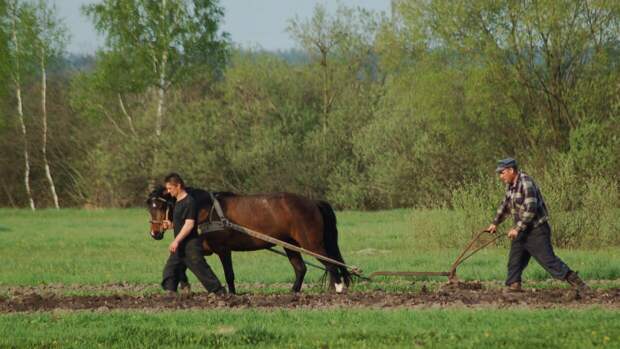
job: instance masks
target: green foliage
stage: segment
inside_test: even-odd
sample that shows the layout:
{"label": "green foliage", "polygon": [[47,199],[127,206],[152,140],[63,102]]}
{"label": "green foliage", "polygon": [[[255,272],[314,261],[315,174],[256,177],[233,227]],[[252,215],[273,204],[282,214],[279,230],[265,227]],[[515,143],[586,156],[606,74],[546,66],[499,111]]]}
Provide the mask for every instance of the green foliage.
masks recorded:
{"label": "green foliage", "polygon": [[[546,169],[529,171],[526,164],[524,171],[534,176],[534,179],[539,186],[549,210],[553,241],[556,246],[571,248],[589,247],[595,248],[618,244],[620,240],[616,218],[620,201],[620,192],[615,179],[601,176],[586,177],[587,175],[580,172],[572,157],[568,156],[559,156],[548,165]],[[457,188],[452,192],[451,205],[460,216],[460,221],[469,230],[482,229],[490,223],[503,196],[503,188],[500,189],[499,180],[489,175],[482,174],[477,178]],[[512,221],[509,217],[504,224],[507,228],[512,226]]]}
{"label": "green foliage", "polygon": [[582,124],[571,132],[570,137],[570,150],[565,154],[575,162],[575,170],[587,177],[600,176],[605,178],[608,174],[620,172],[620,135],[620,118],[617,113],[609,119],[603,122],[590,122]]}
{"label": "green foliage", "polygon": [[[226,35],[219,37],[218,28],[223,12],[216,1],[198,0],[184,0],[157,2],[137,0],[128,1],[106,0],[99,3],[84,6],[84,12],[92,18],[98,31],[106,36],[106,42],[111,50],[111,54],[103,54],[104,64],[113,69],[112,75],[105,74],[111,79],[118,79],[117,75],[122,75],[121,80],[131,78],[130,86],[141,85],[168,88],[160,84],[175,84],[189,78],[203,67],[219,68],[225,59]],[[118,88],[123,88],[122,84],[114,84]]]}
{"label": "green foliage", "polygon": [[[228,36],[214,34],[225,13],[214,1],[174,0],[163,2],[105,0],[84,9],[107,39],[107,47],[96,55],[92,69],[66,74],[57,85],[67,91],[58,100],[56,137],[50,137],[50,150],[57,154],[60,196],[70,203],[100,206],[141,206],[145,192],[168,171],[178,171],[194,186],[247,193],[289,191],[330,201],[336,208],[379,209],[405,207],[455,209],[459,216],[457,224],[472,232],[488,222],[501,196],[501,186],[491,171],[497,158],[515,156],[540,184],[554,218],[555,241],[564,246],[590,245],[595,238],[582,233],[589,225],[604,231],[602,241],[612,241],[614,225],[607,219],[619,205],[613,196],[620,183],[614,174],[620,171],[619,119],[620,51],[617,42],[620,12],[616,1],[543,1],[539,2],[418,0],[398,1],[391,18],[364,10],[342,7],[330,14],[320,5],[309,18],[292,18],[287,29],[298,44],[298,51],[280,54],[258,50],[227,50]],[[10,136],[15,123],[4,122],[1,163],[8,173],[0,191],[0,203],[22,205],[19,170],[14,169],[21,159]],[[7,14],[3,15],[0,35],[7,30]],[[35,102],[26,100],[26,110],[36,110]],[[40,173],[33,171],[34,194]],[[33,88],[31,70],[25,88]],[[13,105],[9,95],[0,105]]]}

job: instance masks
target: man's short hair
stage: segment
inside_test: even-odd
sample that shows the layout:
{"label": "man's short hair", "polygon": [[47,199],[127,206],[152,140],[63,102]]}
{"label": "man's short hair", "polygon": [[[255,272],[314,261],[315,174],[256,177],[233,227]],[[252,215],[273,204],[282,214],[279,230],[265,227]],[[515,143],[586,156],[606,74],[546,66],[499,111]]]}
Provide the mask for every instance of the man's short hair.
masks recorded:
{"label": "man's short hair", "polygon": [[164,180],[164,183],[170,183],[181,186],[181,188],[185,188],[185,185],[183,180],[179,174],[174,172],[167,175]]}

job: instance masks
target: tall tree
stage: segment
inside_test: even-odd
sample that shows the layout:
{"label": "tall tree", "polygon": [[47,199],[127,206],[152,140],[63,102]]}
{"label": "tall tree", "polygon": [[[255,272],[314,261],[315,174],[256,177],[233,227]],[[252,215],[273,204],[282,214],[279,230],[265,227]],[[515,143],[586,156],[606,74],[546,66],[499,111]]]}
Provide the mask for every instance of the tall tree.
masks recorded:
{"label": "tall tree", "polygon": [[36,54],[38,61],[41,77],[41,103],[42,125],[42,143],[41,147],[42,159],[45,171],[46,178],[48,182],[55,208],[59,209],[59,202],[55,184],[51,172],[47,154],[48,136],[47,90],[47,69],[49,60],[57,57],[63,52],[66,39],[66,30],[59,19],[56,16],[54,7],[49,7],[44,0],[40,0],[36,9],[35,40]]}
{"label": "tall tree", "polygon": [[[611,50],[616,50],[619,24],[618,1],[610,0],[538,0],[534,1],[482,0],[477,1],[457,0],[418,0],[401,3],[406,24],[411,27],[413,32],[424,33],[429,47],[446,49],[472,64],[461,64],[470,71],[478,71],[484,74],[481,78],[509,103],[514,106],[517,122],[528,127],[523,130],[525,143],[519,147],[536,147],[542,141],[551,148],[565,149],[568,145],[570,131],[575,129],[582,120],[603,104],[608,106],[613,94],[601,87],[606,85],[610,75],[615,73],[610,67],[617,63],[617,54]],[[595,101],[587,101],[593,94],[606,97]],[[598,89],[597,94],[583,89]],[[514,133],[513,128],[506,132]]]}
{"label": "tall tree", "polygon": [[[216,0],[104,0],[100,3],[86,6],[84,10],[93,20],[98,31],[105,35],[108,48],[113,51],[119,67],[128,68],[121,73],[131,77],[135,84],[145,89],[154,89],[156,93],[156,111],[154,123],[155,134],[159,137],[166,119],[166,94],[172,86],[189,78],[196,69],[217,66],[224,62],[227,43],[226,34],[218,33],[219,24],[224,11],[218,5]],[[122,102],[121,95],[118,102]]]}
{"label": "tall tree", "polygon": [[[8,27],[6,24],[8,16],[7,0],[0,0],[0,81],[10,81],[9,47],[10,37]],[[0,131],[5,125],[5,121],[7,117],[6,110],[0,108]],[[3,98],[7,92],[7,87],[5,83],[0,86],[0,103],[4,102]]]}
{"label": "tall tree", "polygon": [[320,77],[322,126],[323,136],[327,133],[329,116],[337,100],[343,93],[347,89],[358,84],[365,79],[373,78],[365,74],[372,66],[374,38],[379,27],[379,22],[376,17],[367,11],[340,6],[335,14],[329,14],[323,6],[316,5],[312,18],[304,20],[297,17],[291,20],[287,29],[291,35],[295,39],[310,58],[313,66]]}
{"label": "tall tree", "polygon": [[8,50],[10,73],[16,99],[16,103],[17,114],[23,139],[24,176],[23,179],[27,197],[30,208],[34,211],[35,207],[30,184],[30,178],[31,164],[28,140],[28,133],[23,109],[22,90],[22,78],[24,61],[28,59],[28,50],[24,49],[23,38],[27,35],[29,23],[28,19],[32,14],[31,8],[21,3],[17,0],[10,0],[8,3],[8,24],[10,35],[10,40]]}

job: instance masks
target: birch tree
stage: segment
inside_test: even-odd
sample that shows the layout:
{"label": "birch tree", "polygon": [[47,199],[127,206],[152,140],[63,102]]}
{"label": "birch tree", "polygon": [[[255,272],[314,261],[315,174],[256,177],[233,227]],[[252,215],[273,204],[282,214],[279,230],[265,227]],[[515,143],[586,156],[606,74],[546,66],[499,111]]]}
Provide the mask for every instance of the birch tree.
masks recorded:
{"label": "birch tree", "polygon": [[30,178],[31,164],[28,140],[28,132],[23,109],[22,90],[22,69],[27,58],[26,51],[23,46],[22,39],[26,30],[27,24],[24,24],[24,19],[29,14],[29,8],[16,0],[12,0],[7,3],[7,14],[5,26],[7,26],[10,37],[8,48],[8,61],[10,78],[13,85],[16,101],[16,107],[17,115],[23,140],[24,175],[23,179],[27,198],[30,208],[34,211],[35,207],[30,184]]}
{"label": "birch tree", "polygon": [[[106,36],[106,43],[108,50],[112,51],[120,66],[128,67],[122,73],[129,77],[138,85],[144,86],[144,92],[155,91],[155,110],[154,131],[157,137],[161,136],[166,117],[166,102],[167,94],[171,87],[187,79],[195,69],[207,66],[213,67],[223,62],[225,57],[226,35],[218,34],[218,27],[223,11],[214,0],[104,0],[97,4],[89,5],[84,8],[85,13],[92,18],[98,31]],[[129,115],[124,106],[122,96],[118,94],[118,100],[124,115]]]}
{"label": "birch tree", "polygon": [[59,203],[55,185],[51,172],[47,154],[48,134],[47,91],[47,71],[48,61],[59,55],[63,51],[66,40],[66,31],[59,19],[56,18],[54,7],[49,7],[44,0],[40,0],[36,9],[36,23],[34,28],[35,36],[35,49],[40,72],[41,86],[41,107],[42,129],[42,135],[41,154],[46,177],[54,203],[55,208],[59,209]]}

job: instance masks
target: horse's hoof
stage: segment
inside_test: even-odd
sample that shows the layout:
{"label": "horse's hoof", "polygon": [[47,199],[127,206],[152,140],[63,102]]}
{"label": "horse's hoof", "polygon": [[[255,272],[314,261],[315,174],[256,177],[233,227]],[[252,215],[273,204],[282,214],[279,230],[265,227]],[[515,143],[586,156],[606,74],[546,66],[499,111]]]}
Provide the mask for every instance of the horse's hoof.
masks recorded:
{"label": "horse's hoof", "polygon": [[341,293],[344,291],[344,287],[345,287],[344,283],[335,283],[335,287],[336,293],[340,294]]}

